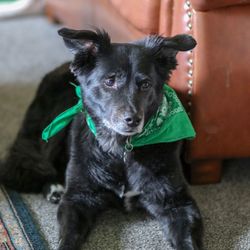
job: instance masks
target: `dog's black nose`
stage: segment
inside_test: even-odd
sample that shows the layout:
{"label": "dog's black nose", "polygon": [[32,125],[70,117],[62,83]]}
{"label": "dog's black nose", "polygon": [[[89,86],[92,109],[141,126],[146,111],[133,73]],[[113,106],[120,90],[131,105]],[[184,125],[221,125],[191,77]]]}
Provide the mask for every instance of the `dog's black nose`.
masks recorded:
{"label": "dog's black nose", "polygon": [[130,115],[132,114],[125,116],[124,121],[125,119],[125,123],[130,127],[136,127],[140,124],[141,120],[141,119],[142,118],[137,115]]}

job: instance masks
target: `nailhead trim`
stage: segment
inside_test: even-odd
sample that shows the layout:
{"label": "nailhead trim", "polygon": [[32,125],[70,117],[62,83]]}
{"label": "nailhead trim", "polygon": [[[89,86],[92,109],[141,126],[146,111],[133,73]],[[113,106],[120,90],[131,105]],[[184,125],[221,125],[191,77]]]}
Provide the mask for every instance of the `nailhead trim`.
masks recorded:
{"label": "nailhead trim", "polygon": [[191,6],[191,2],[187,0],[186,2],[185,2],[188,8],[192,7]]}
{"label": "nailhead trim", "polygon": [[[188,115],[191,115],[192,98],[193,90],[193,55],[192,51],[189,51],[188,64],[188,72],[187,70],[188,78],[187,83],[188,87],[188,91],[187,93],[188,97],[188,101],[187,104],[189,108],[188,112]],[[192,33],[193,26],[192,21],[193,14],[192,9],[191,2],[188,0],[185,1],[185,5],[184,7],[186,11],[187,19],[186,27],[187,27],[189,32],[187,33]]]}

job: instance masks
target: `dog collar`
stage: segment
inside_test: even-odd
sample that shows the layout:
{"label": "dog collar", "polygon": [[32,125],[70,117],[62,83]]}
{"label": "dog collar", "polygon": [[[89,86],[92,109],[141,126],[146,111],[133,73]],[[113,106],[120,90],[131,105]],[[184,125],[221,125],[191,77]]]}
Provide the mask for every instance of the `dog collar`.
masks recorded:
{"label": "dog collar", "polygon": [[[142,132],[131,137],[127,141],[125,145],[125,151],[132,151],[134,147],[139,147],[147,145],[162,143],[167,143],[177,141],[183,139],[193,139],[196,135],[193,127],[189,118],[176,94],[174,90],[167,85],[165,83],[163,87],[164,93],[163,98],[160,106],[157,111],[145,125]],[[42,135],[42,139],[46,141],[57,133],[69,124],[78,113],[83,112],[88,126],[92,133],[96,136],[97,132],[94,122],[84,107],[82,99],[81,90],[80,86],[71,83],[75,88],[75,92],[79,100],[78,100],[77,104],[60,114],[43,130]]]}

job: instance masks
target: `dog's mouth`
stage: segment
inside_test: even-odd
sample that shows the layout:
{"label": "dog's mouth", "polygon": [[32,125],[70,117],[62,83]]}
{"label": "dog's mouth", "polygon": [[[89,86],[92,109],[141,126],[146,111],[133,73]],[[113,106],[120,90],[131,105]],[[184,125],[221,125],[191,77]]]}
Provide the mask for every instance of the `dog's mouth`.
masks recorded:
{"label": "dog's mouth", "polygon": [[103,120],[103,124],[109,129],[112,130],[117,133],[124,136],[132,136],[134,135],[142,132],[144,124],[144,119],[142,119],[142,120],[138,126],[133,128],[129,128],[125,127],[124,128],[120,128],[119,124],[113,124],[107,120]]}

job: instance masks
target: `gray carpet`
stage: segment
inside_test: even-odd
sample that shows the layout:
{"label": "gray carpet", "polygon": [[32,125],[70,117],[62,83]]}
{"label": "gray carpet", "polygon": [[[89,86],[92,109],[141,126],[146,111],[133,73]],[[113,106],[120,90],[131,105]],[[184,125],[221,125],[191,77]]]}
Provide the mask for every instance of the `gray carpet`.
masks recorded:
{"label": "gray carpet", "polygon": [[[4,21],[0,22],[0,118],[0,159],[4,156],[8,147],[12,142],[25,111],[43,74],[70,57],[55,32],[58,27],[52,26],[40,17]],[[201,210],[204,219],[205,229],[205,235],[204,242],[206,250],[250,250],[250,159],[230,160],[225,163],[223,178],[221,184],[191,187],[191,190]],[[84,249],[95,250],[157,250],[170,249],[164,241],[163,236],[157,222],[143,214],[134,213],[130,215],[125,215],[117,211],[110,211],[101,216],[97,221],[96,226],[90,235]],[[33,212],[52,249],[56,249],[58,228],[56,221],[56,212],[57,206],[49,204],[39,195],[23,195]]]}

